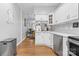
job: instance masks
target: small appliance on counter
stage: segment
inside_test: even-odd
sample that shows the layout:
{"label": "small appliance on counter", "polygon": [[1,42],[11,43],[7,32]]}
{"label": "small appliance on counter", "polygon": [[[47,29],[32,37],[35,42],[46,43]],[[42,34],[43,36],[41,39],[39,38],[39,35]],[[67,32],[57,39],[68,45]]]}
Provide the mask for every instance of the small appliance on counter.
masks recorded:
{"label": "small appliance on counter", "polygon": [[15,56],[16,54],[16,38],[9,38],[3,41],[0,41],[0,56]]}
{"label": "small appliance on counter", "polygon": [[79,36],[69,36],[68,39],[68,55],[71,56],[79,56]]}
{"label": "small appliance on counter", "polygon": [[35,27],[36,31],[41,31],[41,24],[39,23],[38,24],[37,23]]}
{"label": "small appliance on counter", "polygon": [[74,22],[73,24],[73,28],[78,28],[79,26],[79,22]]}

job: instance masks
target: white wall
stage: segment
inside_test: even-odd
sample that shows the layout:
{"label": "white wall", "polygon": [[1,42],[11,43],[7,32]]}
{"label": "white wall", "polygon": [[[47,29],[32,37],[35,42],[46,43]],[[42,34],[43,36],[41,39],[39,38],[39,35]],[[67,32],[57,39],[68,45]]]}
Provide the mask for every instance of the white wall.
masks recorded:
{"label": "white wall", "polygon": [[79,20],[75,20],[73,21],[61,24],[56,25],[54,28],[55,31],[64,33],[75,34],[79,35],[79,27],[77,28],[73,28],[73,22],[74,22],[78,21],[79,23]]}
{"label": "white wall", "polygon": [[[0,6],[0,41],[3,40],[4,40],[8,38],[17,38],[17,43],[19,43],[22,39],[21,30],[22,32],[21,26],[22,28],[21,24],[22,25],[21,21],[22,19],[22,15],[20,14],[22,14],[20,9],[19,8],[16,4],[10,4],[6,3],[6,4],[1,3]],[[14,13],[15,11],[14,16],[14,24],[9,23],[9,25],[7,22],[8,18],[8,14],[7,10],[12,8],[16,8],[15,9]]]}
{"label": "white wall", "polygon": [[[23,18],[26,18],[26,30],[28,30],[28,29],[33,27],[33,24],[35,20],[34,18],[34,14],[32,13],[30,14],[25,14],[24,13]],[[27,11],[26,10],[26,12],[27,12]]]}
{"label": "white wall", "polygon": [[22,14],[22,38],[23,40],[26,36],[27,26],[27,21],[26,22],[26,28],[24,25],[24,19],[26,18],[26,21],[27,19],[25,16],[23,12]]}

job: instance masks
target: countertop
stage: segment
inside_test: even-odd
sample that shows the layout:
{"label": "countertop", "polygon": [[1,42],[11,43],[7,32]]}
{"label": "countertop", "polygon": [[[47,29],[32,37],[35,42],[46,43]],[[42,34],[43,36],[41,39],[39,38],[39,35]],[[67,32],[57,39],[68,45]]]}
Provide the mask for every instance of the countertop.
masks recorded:
{"label": "countertop", "polygon": [[50,33],[59,35],[64,36],[79,36],[78,34],[72,34],[59,32],[53,31],[38,31],[35,33],[41,33],[39,32],[44,33]]}
{"label": "countertop", "polygon": [[60,35],[65,36],[79,36],[79,35],[75,34],[64,33],[58,32],[51,32],[51,33]]}

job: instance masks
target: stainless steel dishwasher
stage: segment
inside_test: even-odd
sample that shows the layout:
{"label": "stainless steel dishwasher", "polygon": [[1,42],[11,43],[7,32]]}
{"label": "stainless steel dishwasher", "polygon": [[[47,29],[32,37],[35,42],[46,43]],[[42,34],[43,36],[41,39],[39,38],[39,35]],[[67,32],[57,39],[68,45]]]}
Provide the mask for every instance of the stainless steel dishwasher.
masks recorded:
{"label": "stainless steel dishwasher", "polygon": [[56,53],[60,56],[64,55],[63,54],[63,36],[55,34],[54,33],[53,40],[53,46]]}
{"label": "stainless steel dishwasher", "polygon": [[16,38],[9,38],[3,41],[0,41],[0,56],[15,56],[16,54]]}

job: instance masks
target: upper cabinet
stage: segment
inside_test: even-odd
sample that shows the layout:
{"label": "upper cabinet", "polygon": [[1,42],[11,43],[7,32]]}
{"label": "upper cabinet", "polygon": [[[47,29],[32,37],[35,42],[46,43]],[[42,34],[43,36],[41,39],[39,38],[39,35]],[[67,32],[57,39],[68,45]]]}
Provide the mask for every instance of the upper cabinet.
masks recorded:
{"label": "upper cabinet", "polygon": [[48,25],[53,25],[53,21],[54,17],[53,14],[54,14],[52,10],[48,15]]}
{"label": "upper cabinet", "polygon": [[35,15],[35,20],[38,21],[48,21],[48,15]]}
{"label": "upper cabinet", "polygon": [[60,5],[60,7],[58,7],[56,11],[54,13],[54,17],[53,24],[59,24],[60,23],[69,21],[74,19],[78,19],[78,3],[67,3]]}
{"label": "upper cabinet", "polygon": [[49,24],[52,24],[53,22],[53,15],[51,15],[53,14],[49,15]]}
{"label": "upper cabinet", "polygon": [[55,12],[54,15],[54,24],[56,24],[62,22],[63,22],[63,18],[65,20],[67,15],[66,14],[65,8],[66,10],[65,5],[62,5],[59,7],[58,8]]}
{"label": "upper cabinet", "polygon": [[73,18],[78,18],[78,3],[70,3],[72,4],[68,4],[68,8],[67,9],[68,13],[67,17],[71,18],[75,19]]}

